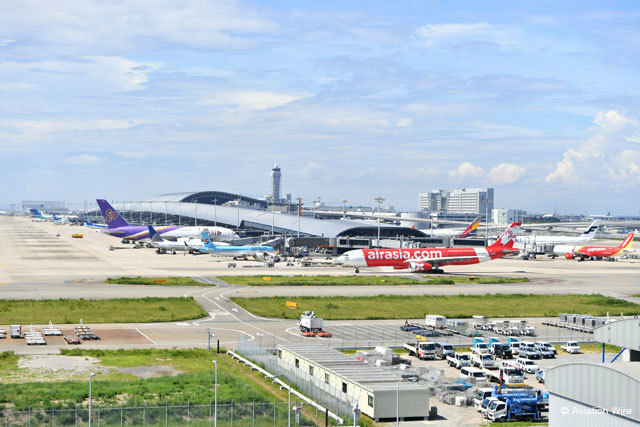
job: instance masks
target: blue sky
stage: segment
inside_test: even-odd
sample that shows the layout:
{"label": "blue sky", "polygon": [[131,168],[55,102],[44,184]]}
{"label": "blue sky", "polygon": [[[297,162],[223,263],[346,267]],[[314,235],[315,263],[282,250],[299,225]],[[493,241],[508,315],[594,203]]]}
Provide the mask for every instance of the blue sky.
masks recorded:
{"label": "blue sky", "polygon": [[104,197],[115,201],[143,199],[166,192],[216,189],[258,196],[268,193],[269,170],[275,162],[282,166],[284,191],[311,201],[319,195],[326,201],[349,200],[349,204],[370,204],[379,193],[397,208],[416,209],[417,193],[433,189],[490,185],[496,188],[496,206],[542,211],[638,214],[640,174],[640,8],[633,2],[458,2],[406,1],[313,2],[157,1],[100,2],[90,1],[26,1],[9,3],[0,17],[0,149],[1,205],[28,199],[80,201]]}

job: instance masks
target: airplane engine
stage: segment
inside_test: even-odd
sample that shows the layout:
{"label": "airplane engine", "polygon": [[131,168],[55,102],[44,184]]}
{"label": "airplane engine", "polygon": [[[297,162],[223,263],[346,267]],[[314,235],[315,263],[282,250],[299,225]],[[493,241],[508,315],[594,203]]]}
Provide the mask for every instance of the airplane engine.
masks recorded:
{"label": "airplane engine", "polygon": [[427,272],[432,270],[432,265],[428,263],[424,262],[411,262],[409,267],[412,272]]}
{"label": "airplane engine", "polygon": [[568,252],[570,253],[566,253],[565,256],[566,259],[575,259],[574,253]]}

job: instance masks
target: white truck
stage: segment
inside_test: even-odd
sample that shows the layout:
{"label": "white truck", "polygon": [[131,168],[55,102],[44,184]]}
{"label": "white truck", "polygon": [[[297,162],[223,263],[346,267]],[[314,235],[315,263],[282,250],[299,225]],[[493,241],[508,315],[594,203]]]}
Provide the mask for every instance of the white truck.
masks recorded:
{"label": "white truck", "polygon": [[485,341],[481,338],[474,338],[473,345],[471,349],[472,353],[475,354],[490,354],[490,350],[488,344],[484,342]]}
{"label": "white truck", "polygon": [[435,328],[442,329],[446,327],[446,320],[447,320],[445,316],[435,315],[426,315],[425,318],[425,325],[431,327]]}
{"label": "white truck", "polygon": [[578,354],[582,351],[577,341],[570,341],[565,344],[567,345],[562,345],[561,348],[564,351],[571,354]]}
{"label": "white truck", "polygon": [[524,384],[524,376],[521,369],[514,364],[512,365],[505,365],[500,366],[497,370],[493,370],[485,369],[483,371],[490,382],[495,382],[501,384]]}
{"label": "white truck", "polygon": [[493,357],[489,354],[473,354],[471,357],[471,365],[477,367],[481,369],[491,369],[495,368],[495,363]]}
{"label": "white truck", "polygon": [[302,332],[318,332],[322,330],[323,326],[323,319],[315,316],[315,313],[312,311],[304,311],[300,318],[299,327]]}
{"label": "white truck", "polygon": [[434,342],[426,342],[418,340],[414,343],[410,342],[404,344],[404,348],[408,350],[409,355],[413,355],[417,357],[421,360],[431,359],[432,360],[436,358],[436,350]]}
{"label": "white truck", "polygon": [[447,356],[446,360],[449,366],[454,367],[457,369],[461,369],[462,367],[466,367],[470,366],[471,361],[469,353],[458,353],[451,356]]}

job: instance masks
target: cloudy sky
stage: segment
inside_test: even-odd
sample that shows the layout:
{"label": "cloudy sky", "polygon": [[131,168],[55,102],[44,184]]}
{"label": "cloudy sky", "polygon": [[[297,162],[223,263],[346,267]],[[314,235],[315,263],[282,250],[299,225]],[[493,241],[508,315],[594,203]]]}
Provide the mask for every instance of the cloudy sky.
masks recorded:
{"label": "cloudy sky", "polygon": [[31,199],[79,201],[105,197],[115,201],[143,199],[166,192],[215,189],[259,196],[267,194],[270,169],[275,162],[282,166],[284,191],[311,201],[319,195],[328,202],[348,199],[350,204],[370,204],[379,193],[397,208],[416,209],[418,192],[439,188],[495,186],[497,206],[541,211],[637,214],[640,209],[640,10],[636,2],[609,1],[459,2],[413,1],[283,1],[253,2],[201,0],[55,1],[23,1],[5,4],[0,21],[0,205]]}

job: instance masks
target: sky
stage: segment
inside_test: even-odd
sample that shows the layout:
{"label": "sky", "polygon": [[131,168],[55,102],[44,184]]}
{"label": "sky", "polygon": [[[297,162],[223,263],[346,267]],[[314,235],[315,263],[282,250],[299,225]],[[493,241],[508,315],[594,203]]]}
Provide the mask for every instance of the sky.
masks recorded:
{"label": "sky", "polygon": [[516,1],[452,2],[422,0],[301,2],[297,1],[135,0],[106,2],[93,0],[27,0],[5,4],[0,23],[0,206],[25,200],[62,200],[73,202],[106,198],[115,201],[144,200],[163,193],[211,190],[226,191],[261,197],[269,192],[269,171],[276,162],[283,170],[283,191],[310,203],[319,196],[329,204],[372,205],[379,194],[398,209],[416,210],[419,192],[460,187],[495,187],[495,207],[524,209],[535,212],[639,214],[640,206],[640,51],[640,7],[633,1]]}

